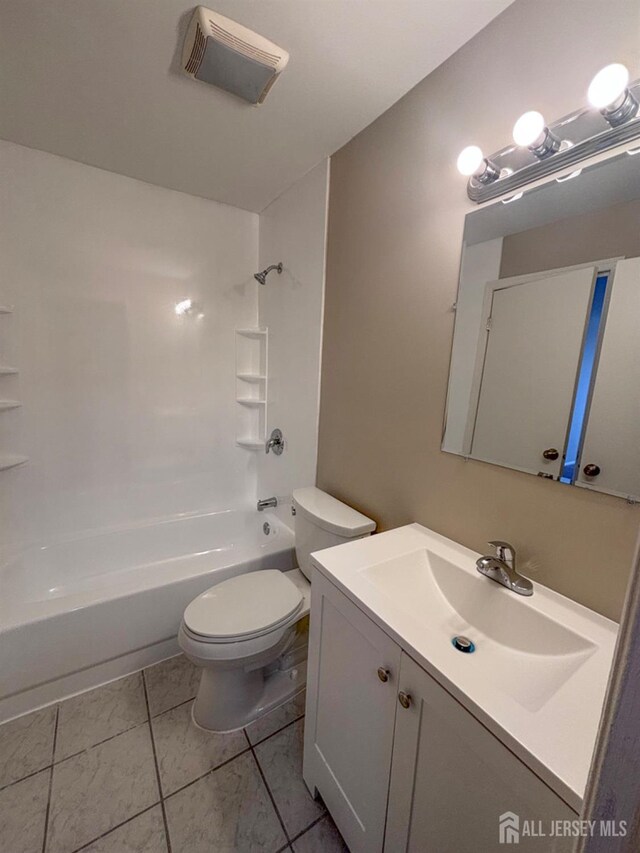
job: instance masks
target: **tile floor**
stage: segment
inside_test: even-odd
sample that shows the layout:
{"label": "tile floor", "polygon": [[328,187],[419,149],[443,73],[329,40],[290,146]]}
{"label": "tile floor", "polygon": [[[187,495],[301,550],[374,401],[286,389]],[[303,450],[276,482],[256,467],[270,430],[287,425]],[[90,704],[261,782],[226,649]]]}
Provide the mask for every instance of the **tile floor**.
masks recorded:
{"label": "tile floor", "polygon": [[180,656],[0,726],[0,852],[5,853],[190,853],[338,853],[348,850],[321,803],[311,799],[301,776],[304,697],[300,696],[240,732],[227,735],[207,733],[193,726],[190,713],[200,674],[184,657]]}

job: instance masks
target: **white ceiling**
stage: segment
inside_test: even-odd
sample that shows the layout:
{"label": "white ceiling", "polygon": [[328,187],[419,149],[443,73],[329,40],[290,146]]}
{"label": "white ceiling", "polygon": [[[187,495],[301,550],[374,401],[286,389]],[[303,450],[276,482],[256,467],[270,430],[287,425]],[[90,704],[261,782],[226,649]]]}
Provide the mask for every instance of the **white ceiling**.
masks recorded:
{"label": "white ceiling", "polygon": [[186,24],[194,7],[183,0],[2,0],[0,7],[0,137],[156,184],[259,211],[323,158],[340,148],[508,6],[512,0],[209,0],[212,7],[274,41],[291,53],[289,65],[262,107],[254,108],[215,88],[182,76],[177,65]]}

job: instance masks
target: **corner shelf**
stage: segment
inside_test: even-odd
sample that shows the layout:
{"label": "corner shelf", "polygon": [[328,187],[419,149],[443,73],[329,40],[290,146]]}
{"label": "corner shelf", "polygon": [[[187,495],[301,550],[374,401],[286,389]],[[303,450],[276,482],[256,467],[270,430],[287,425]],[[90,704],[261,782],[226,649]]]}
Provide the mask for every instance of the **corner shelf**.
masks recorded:
{"label": "corner shelf", "polygon": [[257,373],[236,373],[236,378],[246,382],[255,383],[266,380],[266,375]]}
{"label": "corner shelf", "polygon": [[[7,470],[22,465],[28,461],[28,457],[23,455],[10,453],[4,453],[0,452],[0,471]],[[0,412],[16,409],[22,406],[21,401],[13,399],[0,399]],[[0,365],[0,376],[12,375],[18,373],[18,369],[9,365]],[[0,315],[6,314],[9,315],[13,313],[13,309],[6,305],[0,303]]]}
{"label": "corner shelf", "polygon": [[238,404],[252,407],[256,407],[266,405],[266,400],[262,399],[257,399],[241,397],[237,397],[236,400]]}
{"label": "corner shelf", "polygon": [[264,449],[265,445],[265,441],[258,441],[254,439],[250,438],[236,438],[236,444],[242,447],[253,450],[259,450]]}
{"label": "corner shelf", "polygon": [[258,339],[264,336],[267,336],[268,332],[267,328],[254,327],[256,328],[248,328],[236,329],[236,334],[240,336],[252,339]]}
{"label": "corner shelf", "polygon": [[260,327],[236,329],[236,401],[238,408],[237,414],[236,445],[251,450],[259,450],[264,449],[266,439],[268,368],[268,329]]}
{"label": "corner shelf", "polygon": [[28,461],[28,457],[26,456],[14,454],[0,454],[0,471],[5,470],[22,465]]}

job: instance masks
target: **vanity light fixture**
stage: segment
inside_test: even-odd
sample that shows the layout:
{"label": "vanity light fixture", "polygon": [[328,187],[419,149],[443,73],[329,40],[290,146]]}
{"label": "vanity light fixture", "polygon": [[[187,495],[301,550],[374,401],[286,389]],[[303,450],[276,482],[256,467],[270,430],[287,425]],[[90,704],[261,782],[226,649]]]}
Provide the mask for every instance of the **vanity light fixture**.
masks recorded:
{"label": "vanity light fixture", "polygon": [[639,103],[629,90],[629,73],[627,68],[618,62],[606,66],[599,71],[592,80],[588,90],[588,99],[591,105],[600,110],[601,114],[612,127],[618,127],[637,115]]}
{"label": "vanity light fixture", "polygon": [[525,147],[539,159],[543,159],[553,154],[560,149],[561,140],[549,130],[541,113],[537,111],[527,111],[516,122],[513,129],[513,140],[519,147]]}
{"label": "vanity light fixture", "polygon": [[463,175],[474,179],[482,184],[486,184],[490,183],[498,178],[500,173],[498,168],[489,160],[485,159],[481,150],[478,146],[473,145],[465,147],[458,156],[457,163],[458,171]]}
{"label": "vanity light fixture", "polygon": [[[480,203],[502,196],[509,196],[508,201],[518,197],[518,192],[531,183],[561,171],[558,182],[578,177],[580,172],[579,164],[586,159],[615,147],[640,140],[640,79],[629,83],[629,71],[619,63],[613,63],[598,71],[588,89],[589,107],[583,107],[554,122],[547,122],[540,112],[533,110],[525,112],[516,122],[513,129],[513,143],[485,158],[478,146],[469,146],[460,153],[457,163],[458,171],[467,177],[467,194],[471,200]],[[639,150],[637,144],[626,149],[632,154]]]}

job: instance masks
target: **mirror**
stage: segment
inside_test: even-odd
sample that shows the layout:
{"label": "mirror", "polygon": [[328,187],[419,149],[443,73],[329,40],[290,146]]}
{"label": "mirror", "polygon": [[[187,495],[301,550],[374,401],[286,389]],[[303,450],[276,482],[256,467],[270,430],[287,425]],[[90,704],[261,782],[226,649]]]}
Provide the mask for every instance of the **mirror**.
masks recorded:
{"label": "mirror", "polygon": [[442,450],[585,488],[606,492],[635,502],[640,500],[640,150],[627,152],[478,211],[466,216]]}

